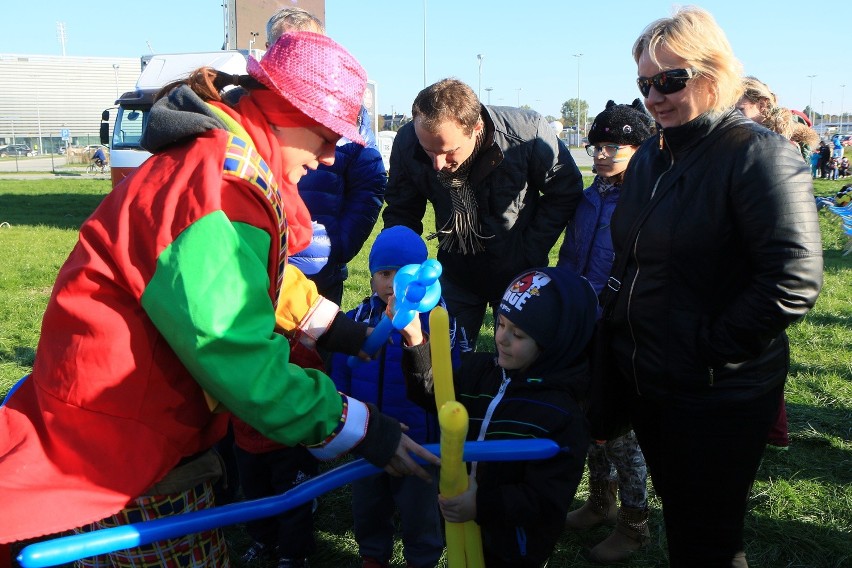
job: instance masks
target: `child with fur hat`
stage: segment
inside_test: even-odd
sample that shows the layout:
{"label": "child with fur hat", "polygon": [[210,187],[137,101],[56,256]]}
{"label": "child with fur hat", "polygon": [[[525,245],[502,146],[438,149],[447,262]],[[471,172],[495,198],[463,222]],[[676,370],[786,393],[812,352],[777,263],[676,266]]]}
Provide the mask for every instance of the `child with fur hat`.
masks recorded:
{"label": "child with fur hat", "polygon": [[[579,483],[590,438],[580,402],[588,387],[586,349],[595,323],[597,300],[589,281],[564,268],[553,267],[527,270],[514,278],[499,303],[495,336],[496,353],[475,352],[466,355],[454,376],[456,399],[465,406],[470,416],[469,440],[549,438],[566,450],[546,460],[473,463],[468,491],[454,498],[439,498],[440,509],[448,522],[474,521],[480,525],[486,566],[490,567],[539,567],[549,558],[563,529],[563,522]],[[409,398],[436,413],[429,338],[416,320],[401,331],[405,342],[403,367],[409,387]]]}
{"label": "child with fur hat", "polygon": [[[394,525],[394,509],[398,510],[402,535],[403,553],[408,566],[415,568],[435,567],[442,554],[444,545],[440,517],[437,504],[437,482],[430,484],[413,477],[393,477],[385,473],[379,473],[352,483],[352,503],[355,539],[365,568],[387,567],[393,553]],[[344,355],[334,354],[331,376],[340,391],[375,405],[379,410],[406,425],[408,436],[420,444],[439,441],[439,429],[436,418],[406,398],[406,386],[401,367],[402,350],[399,330],[393,330],[388,340],[370,360],[350,368]],[[399,268],[411,264],[420,264],[427,260],[427,248],[421,237],[408,227],[399,225],[382,230],[375,240],[369,254],[370,283],[372,294],[347,314],[353,320],[375,327],[386,312],[388,300],[393,293],[393,280]],[[455,340],[455,321],[451,319],[451,341],[454,364],[459,362],[459,350]],[[417,318],[421,326],[428,327],[428,312]],[[436,477],[436,468],[429,470]]]}
{"label": "child with fur hat", "polygon": [[[584,190],[583,198],[566,230],[557,265],[566,267],[587,278],[599,296],[606,283],[614,260],[613,245],[609,228],[611,217],[619,198],[620,187],[631,158],[641,143],[653,133],[653,121],[638,98],[630,106],[609,100],[604,111],[597,115],[588,134],[589,143],[586,147],[588,154],[593,157],[597,175],[590,186]],[[588,552],[592,560],[602,563],[612,563],[624,560],[648,540],[647,468],[634,433],[630,432],[611,440],[596,440],[590,445],[588,455],[589,477],[589,497],[583,506],[567,515],[564,526],[574,530],[588,529],[602,524],[616,525],[615,532]],[[621,495],[621,509],[616,508],[616,490]]]}

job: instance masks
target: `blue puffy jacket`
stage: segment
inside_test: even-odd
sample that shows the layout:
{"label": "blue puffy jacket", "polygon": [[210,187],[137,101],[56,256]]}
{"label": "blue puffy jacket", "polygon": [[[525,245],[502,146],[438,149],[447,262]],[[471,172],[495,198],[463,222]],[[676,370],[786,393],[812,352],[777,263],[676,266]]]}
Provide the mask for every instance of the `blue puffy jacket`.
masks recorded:
{"label": "blue puffy jacket", "polygon": [[330,166],[320,165],[317,170],[308,172],[298,183],[298,190],[310,213],[313,222],[314,234],[311,244],[304,250],[291,257],[290,261],[315,282],[321,293],[345,280],[348,275],[346,264],[356,256],[371,233],[382,207],[387,180],[387,174],[372,131],[366,109],[362,108],[360,133],[367,143],[364,147],[342,138],[336,149],[334,165]]}
{"label": "blue puffy jacket", "polygon": [[619,198],[620,190],[617,186],[602,197],[599,192],[600,177],[596,176],[592,184],[584,190],[582,199],[578,205],[574,217],[567,226],[563,243],[559,250],[557,266],[568,266],[578,274],[587,278],[599,296],[608,279],[614,260],[614,251],[610,229],[610,221]]}
{"label": "blue puffy jacket", "polygon": [[[389,338],[372,360],[359,363],[354,369],[348,366],[348,356],[337,352],[332,360],[330,375],[339,391],[365,402],[374,403],[380,411],[395,418],[409,427],[407,435],[419,444],[439,442],[439,428],[436,415],[425,410],[407,399],[406,383],[402,370],[402,339],[399,331],[394,329]],[[346,314],[355,320],[376,327],[386,309],[386,304],[374,293],[356,308]],[[453,368],[457,368],[460,362],[459,348],[455,339],[455,320],[450,318],[451,357]],[[428,313],[422,313],[420,317],[423,330],[429,332]],[[439,305],[446,307],[442,299]]]}

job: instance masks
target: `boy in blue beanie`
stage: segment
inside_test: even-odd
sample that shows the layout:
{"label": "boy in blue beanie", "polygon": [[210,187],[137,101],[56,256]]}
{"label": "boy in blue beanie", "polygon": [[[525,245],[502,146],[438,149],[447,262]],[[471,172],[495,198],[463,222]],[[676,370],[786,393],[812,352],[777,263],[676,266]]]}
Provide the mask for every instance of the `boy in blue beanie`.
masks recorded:
{"label": "boy in blue beanie", "polygon": [[[437,470],[433,469],[436,482],[429,484],[418,478],[404,478],[392,477],[383,472],[352,483],[354,530],[364,568],[387,567],[393,552],[394,524],[394,509],[399,510],[404,556],[408,566],[418,568],[435,567],[442,554],[444,546],[437,502]],[[382,411],[408,426],[407,434],[419,443],[438,442],[439,430],[436,417],[406,399],[406,388],[401,366],[402,350],[399,331],[394,330],[387,341],[369,362],[363,362],[351,369],[347,364],[347,356],[334,354],[330,375],[341,392],[360,396],[362,400],[373,403]],[[421,264],[427,260],[427,248],[421,237],[408,227],[395,226],[382,231],[373,243],[369,256],[372,294],[347,315],[374,328],[385,314],[389,297],[393,294],[393,281],[398,269],[409,264]],[[454,321],[451,319],[451,339],[455,362],[459,358],[454,339]],[[423,313],[417,321],[428,327],[428,313]]]}
{"label": "boy in blue beanie", "polygon": [[[454,376],[457,400],[465,406],[470,417],[469,440],[549,438],[557,442],[563,451],[546,460],[473,463],[469,490],[454,498],[438,498],[444,518],[451,522],[475,521],[481,529],[485,565],[489,567],[539,567],[549,558],[563,529],[563,522],[581,478],[590,437],[580,402],[584,397],[590,383],[585,354],[596,320],[597,297],[588,281],[565,268],[542,268],[529,270],[515,277],[501,298],[495,335],[496,353],[475,352],[466,355]],[[401,331],[404,342],[403,366],[411,399],[435,413],[434,387],[428,337],[416,319]]]}

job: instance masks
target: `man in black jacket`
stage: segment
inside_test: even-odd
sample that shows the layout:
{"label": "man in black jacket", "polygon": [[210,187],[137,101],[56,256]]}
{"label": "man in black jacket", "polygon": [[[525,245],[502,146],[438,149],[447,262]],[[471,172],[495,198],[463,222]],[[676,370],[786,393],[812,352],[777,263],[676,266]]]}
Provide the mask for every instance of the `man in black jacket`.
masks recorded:
{"label": "man in black jacket", "polygon": [[548,265],[548,253],[571,218],[582,193],[582,177],[566,146],[558,140],[551,126],[538,113],[514,108],[483,106],[469,86],[455,79],[445,79],[420,91],[412,106],[413,121],[400,128],[393,145],[383,218],[384,226],[405,225],[422,234],[427,201],[434,207],[436,230],[426,238],[439,238],[438,259],[443,265],[442,290],[450,312],[456,317],[462,350],[474,350],[487,305],[494,309],[511,278],[525,268]]}

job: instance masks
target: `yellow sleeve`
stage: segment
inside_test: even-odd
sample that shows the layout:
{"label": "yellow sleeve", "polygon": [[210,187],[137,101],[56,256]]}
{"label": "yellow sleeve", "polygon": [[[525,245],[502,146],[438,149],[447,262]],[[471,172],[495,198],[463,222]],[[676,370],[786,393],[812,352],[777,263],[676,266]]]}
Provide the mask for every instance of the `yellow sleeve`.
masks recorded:
{"label": "yellow sleeve", "polygon": [[313,281],[309,280],[297,267],[288,264],[285,269],[276,309],[276,326],[286,335],[292,337],[299,336],[302,343],[310,347],[314,346],[318,338],[328,330],[339,310],[339,306],[319,294]]}

